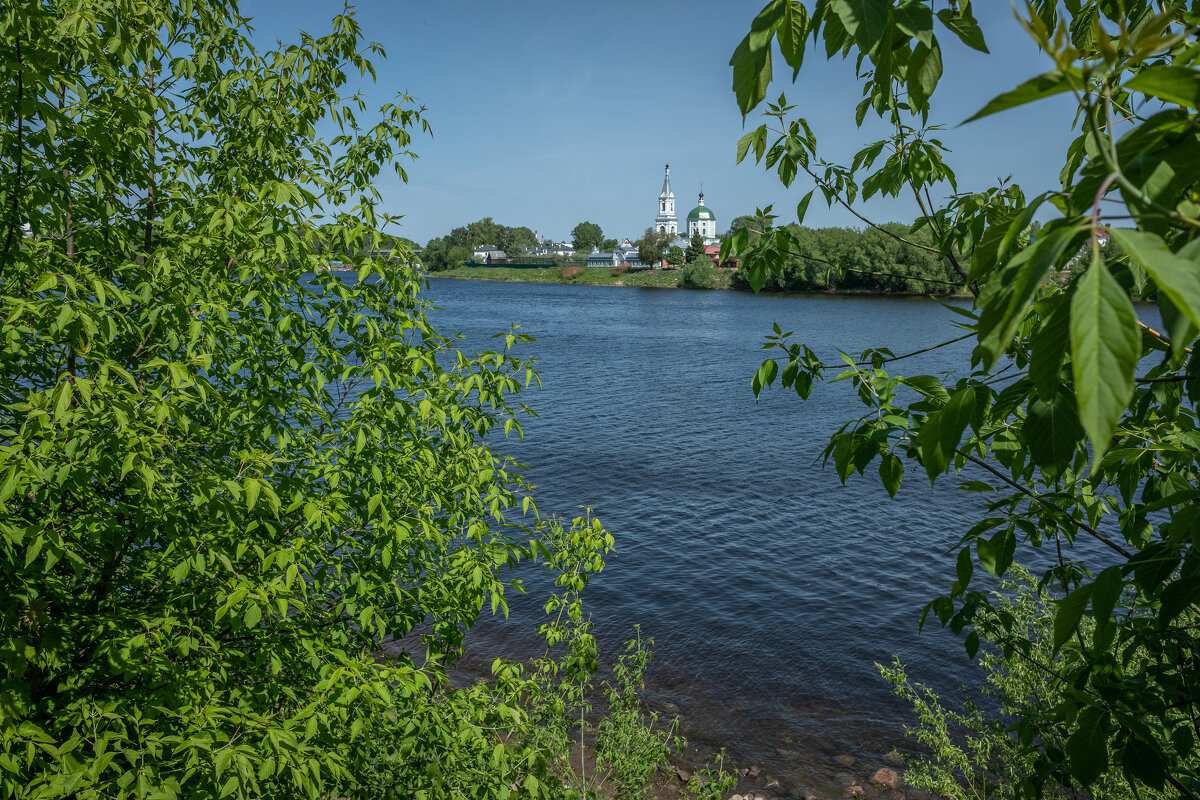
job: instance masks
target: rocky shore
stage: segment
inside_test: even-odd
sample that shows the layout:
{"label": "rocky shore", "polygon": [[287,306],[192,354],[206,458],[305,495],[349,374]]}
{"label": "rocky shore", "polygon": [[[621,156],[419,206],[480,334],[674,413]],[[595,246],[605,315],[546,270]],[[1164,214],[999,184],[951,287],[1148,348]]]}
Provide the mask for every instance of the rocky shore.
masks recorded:
{"label": "rocky shore", "polygon": [[[733,769],[738,781],[727,796],[727,800],[929,800],[928,793],[907,787],[902,776],[904,762],[902,756],[895,752],[889,752],[872,759],[856,758],[850,755],[838,756],[837,760],[844,769],[835,776],[840,788],[831,792],[829,786],[818,789],[789,786],[756,765]],[[656,795],[661,798],[675,797],[671,792],[691,781],[696,773],[680,763],[674,763],[672,776],[667,776]],[[803,753],[781,749],[779,754],[802,759]]]}

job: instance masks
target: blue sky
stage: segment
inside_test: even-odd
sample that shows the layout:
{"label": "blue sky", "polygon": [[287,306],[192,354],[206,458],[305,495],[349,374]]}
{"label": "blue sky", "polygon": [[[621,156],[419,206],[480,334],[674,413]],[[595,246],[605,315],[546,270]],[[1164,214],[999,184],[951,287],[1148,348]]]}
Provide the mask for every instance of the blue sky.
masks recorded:
{"label": "blue sky", "polygon": [[[507,2],[363,0],[354,10],[367,38],[383,44],[389,57],[377,66],[379,83],[354,85],[378,105],[407,90],[425,106],[434,135],[416,137],[413,147],[420,159],[408,165],[408,185],[390,176],[381,184],[387,212],[405,215],[400,233],[421,243],[486,215],[505,225],[525,225],[555,239],[569,239],[571,228],[584,219],[600,224],[607,236],[638,238],[655,217],[665,161],[669,163],[680,219],[693,207],[701,183],[722,231],[733,217],[772,202],[785,221],[811,185],[803,174],[789,191],[752,162],[735,166],[736,142],[746,128],[760,124],[753,114],[744,125],[732,95],[730,57],[760,5],[711,1],[586,3],[513,0]],[[1009,3],[977,3],[976,11],[993,55],[967,50],[948,31],[939,31],[946,71],[935,99],[935,121],[952,127],[942,135],[962,190],[984,189],[1010,174],[1031,194],[1057,186],[1057,177],[1071,132],[1072,101],[1061,97],[961,127],[954,127],[994,96],[1052,67],[1016,22]],[[771,97],[783,90],[812,125],[825,158],[847,164],[857,150],[887,133],[879,124],[854,125],[854,108],[861,96],[852,64],[811,50],[795,86],[787,69],[778,69]],[[321,34],[342,5],[334,0],[241,0],[242,13],[254,19],[255,39],[267,47],[277,38],[293,42],[299,29]],[[860,207],[874,221],[912,221],[915,206],[907,200],[877,200]],[[862,226],[855,218],[814,198],[805,224]]]}

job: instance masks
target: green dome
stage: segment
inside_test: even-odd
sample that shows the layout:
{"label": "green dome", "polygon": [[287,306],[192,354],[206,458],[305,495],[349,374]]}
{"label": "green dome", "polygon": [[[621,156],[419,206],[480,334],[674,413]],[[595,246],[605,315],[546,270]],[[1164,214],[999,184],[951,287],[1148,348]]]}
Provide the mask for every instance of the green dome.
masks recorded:
{"label": "green dome", "polygon": [[711,220],[715,220],[715,215],[711,210],[701,204],[688,213],[687,220],[690,221]]}

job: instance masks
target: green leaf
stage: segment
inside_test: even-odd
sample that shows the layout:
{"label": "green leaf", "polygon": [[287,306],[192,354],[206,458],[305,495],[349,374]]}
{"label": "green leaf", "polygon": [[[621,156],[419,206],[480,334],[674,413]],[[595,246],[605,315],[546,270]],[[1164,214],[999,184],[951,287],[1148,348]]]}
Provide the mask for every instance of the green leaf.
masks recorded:
{"label": "green leaf", "polygon": [[853,37],[860,50],[865,54],[871,53],[882,40],[888,19],[888,0],[830,0],[829,6],[838,16],[846,33]]}
{"label": "green leaf", "polygon": [[[971,280],[979,280],[985,278],[992,269],[999,265],[1005,264],[1017,249],[1021,236],[1032,223],[1037,212],[1048,196],[1044,193],[1030,200],[1020,211],[1003,216],[988,227],[972,252],[969,276]],[[1046,230],[1047,234],[1057,229]]]}
{"label": "green leaf", "polygon": [[1200,109],[1200,72],[1184,67],[1165,65],[1155,65],[1144,70],[1125,83],[1127,89],[1147,94],[1165,101]]}
{"label": "green leaf", "polygon": [[894,498],[901,484],[904,472],[904,465],[900,458],[891,453],[883,454],[879,467],[879,474],[890,497]]}
{"label": "green leaf", "polygon": [[1015,255],[999,273],[994,273],[982,291],[978,302],[982,306],[978,328],[979,342],[985,368],[990,369],[1002,353],[1009,348],[1039,286],[1046,275],[1070,250],[1070,245],[1078,239],[1079,233],[1070,227],[1057,227],[1047,232],[1031,245]]}
{"label": "green leaf", "polygon": [[940,431],[941,417],[941,412],[935,412],[928,415],[921,424],[916,437],[916,444],[920,455],[920,459],[930,479],[931,484],[935,482],[937,477],[946,471],[949,462],[946,454],[941,445],[941,435]]}
{"label": "green leaf", "polygon": [[778,372],[778,365],[774,359],[767,359],[762,364],[755,374],[752,380],[752,388],[755,398],[758,398],[762,389],[770,386],[775,377]]}
{"label": "green leaf", "polygon": [[1112,614],[1123,588],[1122,571],[1118,566],[1110,566],[1102,571],[1093,583],[1092,609],[1098,624],[1108,620]]}
{"label": "green leaf", "polygon": [[1052,404],[1039,399],[1029,405],[1026,419],[1022,427],[1024,439],[1034,463],[1043,469],[1048,477],[1056,476],[1069,464],[1084,433],[1070,397],[1061,394]]}
{"label": "green leaf", "polygon": [[1174,580],[1163,590],[1162,601],[1158,616],[1159,627],[1166,627],[1186,608],[1200,599],[1200,575],[1193,575]]}
{"label": "green leaf", "polygon": [[1200,331],[1176,306],[1169,296],[1165,292],[1158,294],[1157,305],[1167,333],[1171,340],[1172,356],[1179,357],[1187,352],[1189,344],[1196,338]]}
{"label": "green leaf", "polygon": [[756,131],[752,130],[740,137],[737,143],[737,154],[735,163],[740,164],[744,159],[756,135]]}
{"label": "green leaf", "polygon": [[941,421],[939,427],[939,444],[945,455],[947,462],[952,460],[963,433],[971,421],[974,409],[975,393],[972,387],[964,386],[953,393],[941,413]]}
{"label": "green leaf", "polygon": [[1057,651],[1070,637],[1074,633],[1090,599],[1093,588],[1093,584],[1087,584],[1079,587],[1058,602],[1058,608],[1054,621],[1054,646]]}
{"label": "green leaf", "polygon": [[1127,777],[1133,782],[1138,781],[1157,790],[1164,787],[1167,775],[1167,762],[1166,757],[1158,743],[1152,740],[1147,740],[1134,734],[1130,734],[1122,751],[1122,765]]}
{"label": "green leaf", "polygon": [[1076,723],[1076,729],[1068,739],[1064,748],[1067,755],[1072,776],[1085,787],[1093,783],[1104,771],[1108,765],[1108,715],[1101,710],[1093,707],[1087,707],[1080,715]]}
{"label": "green leaf", "polygon": [[909,60],[907,76],[907,87],[911,97],[920,109],[928,106],[928,98],[932,96],[943,74],[943,66],[940,47],[935,41],[929,47],[922,42],[917,44]]}
{"label": "green leaf", "polygon": [[783,18],[778,27],[777,38],[781,53],[786,61],[793,69],[793,81],[797,75],[802,65],[805,46],[809,30],[809,21],[807,9],[799,0],[788,0],[784,5]]}
{"label": "green leaf", "polygon": [[33,284],[30,288],[31,293],[40,293],[56,288],[58,281],[58,275],[52,272],[47,272],[42,275]]}
{"label": "green leaf", "polygon": [[8,468],[5,474],[5,478],[2,485],[0,485],[0,504],[4,503],[14,494],[21,472],[18,466],[14,464]]}
{"label": "green leaf", "polygon": [[1074,15],[1069,28],[1071,43],[1076,49],[1086,51],[1094,48],[1094,33],[1098,19],[1098,11],[1095,6],[1089,5]]}
{"label": "green leaf", "polygon": [[970,548],[965,546],[960,551],[957,557],[956,564],[956,575],[958,584],[957,591],[963,591],[968,585],[973,575],[974,569]]}
{"label": "green leaf", "polygon": [[1057,301],[1050,312],[1043,317],[1041,323],[1030,338],[1030,352],[1029,375],[1033,382],[1037,394],[1043,401],[1051,402],[1056,399],[1063,384],[1061,370],[1063,358],[1067,351],[1070,340],[1069,317],[1070,303],[1065,297]]}
{"label": "green leaf", "polygon": [[743,118],[766,97],[766,90],[772,78],[771,42],[782,18],[787,0],[772,0],[754,19],[751,30],[737,47],[732,55],[729,63],[733,68],[733,89]]}
{"label": "green leaf", "polygon": [[977,120],[990,115],[1072,90],[1081,91],[1083,87],[1082,75],[1077,69],[1073,68],[1065,72],[1055,70],[1038,76],[1019,85],[1014,89],[997,96],[974,114],[966,119],[963,124]]}
{"label": "green leaf", "polygon": [[1133,261],[1146,270],[1160,290],[1170,298],[1176,309],[1183,313],[1194,326],[1200,328],[1200,260],[1185,257],[1171,251],[1160,237],[1143,231],[1119,228],[1109,230],[1115,240]]}
{"label": "green leaf", "polygon": [[1134,390],[1134,370],[1140,354],[1141,336],[1135,311],[1125,291],[1109,272],[1102,258],[1097,254],[1090,269],[1079,283],[1071,303],[1071,341],[1073,374],[1080,420],[1092,443],[1094,463],[1099,463],[1107,449],[1119,421],[1125,412]]}
{"label": "green leaf", "polygon": [[797,223],[802,225],[806,212],[815,189],[808,191],[797,206]]}
{"label": "green leaf", "polygon": [[259,496],[260,490],[260,485],[258,480],[252,477],[248,477],[243,480],[243,486],[245,494],[246,505],[248,510],[253,510]]}
{"label": "green leaf", "polygon": [[992,575],[996,577],[1004,575],[1012,564],[1016,543],[1016,538],[1014,532],[1011,528],[1006,528],[999,531],[989,539],[980,538],[976,540],[976,549],[979,562]]}
{"label": "green leaf", "polygon": [[901,383],[928,397],[945,402],[950,400],[950,395],[939,379],[930,375],[919,375],[900,378]]}
{"label": "green leaf", "polygon": [[918,40],[920,45],[930,49],[934,46],[933,33],[933,17],[930,7],[924,4],[909,4],[893,9],[893,18],[897,27],[907,35]]}
{"label": "green leaf", "polygon": [[938,19],[966,45],[981,52],[989,53],[982,32],[974,18],[965,12],[956,13],[949,9],[943,9],[937,12]]}

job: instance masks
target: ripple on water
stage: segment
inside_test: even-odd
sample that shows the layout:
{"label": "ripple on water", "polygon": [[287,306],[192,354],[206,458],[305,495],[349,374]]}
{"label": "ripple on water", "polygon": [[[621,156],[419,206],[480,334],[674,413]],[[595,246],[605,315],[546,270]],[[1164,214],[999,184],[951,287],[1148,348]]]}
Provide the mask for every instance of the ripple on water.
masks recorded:
{"label": "ripple on water", "polygon": [[[525,441],[497,440],[494,446],[526,465],[542,511],[570,517],[589,505],[617,539],[617,552],[588,590],[598,636],[611,654],[636,622],[656,641],[649,700],[679,706],[691,732],[733,749],[739,759],[767,765],[789,788],[832,786],[840,769],[833,757],[850,753],[866,762],[900,743],[904,711],[873,665],[901,654],[913,677],[949,691],[972,675],[959,641],[939,629],[917,635],[917,613],[954,571],[946,552],[967,526],[973,496],[941,487],[931,490],[923,474],[909,472],[897,500],[889,500],[872,471],[843,485],[819,460],[828,436],[859,408],[848,383],[820,386],[804,404],[789,390],[769,390],[755,403],[749,379],[765,355],[760,346],[774,321],[827,358],[887,342],[897,353],[954,337],[953,314],[932,301],[919,299],[754,297],[732,292],[673,292],[435,280],[428,294],[439,307],[432,320],[441,331],[463,330],[468,348],[489,348],[488,335],[515,321],[539,340],[527,350],[537,361],[544,388],[521,396],[540,416],[523,422]],[[540,601],[517,599],[509,625],[490,620],[476,632],[476,649],[534,652]],[[959,345],[904,362],[909,372],[944,373],[970,351]]]}

